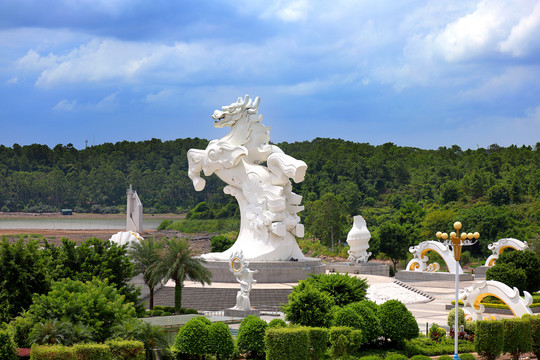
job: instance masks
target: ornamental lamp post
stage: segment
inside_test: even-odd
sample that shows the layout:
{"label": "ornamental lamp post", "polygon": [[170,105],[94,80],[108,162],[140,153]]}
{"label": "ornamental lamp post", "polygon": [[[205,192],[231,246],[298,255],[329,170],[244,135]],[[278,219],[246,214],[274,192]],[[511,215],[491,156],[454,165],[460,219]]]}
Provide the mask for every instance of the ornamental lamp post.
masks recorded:
{"label": "ornamental lamp post", "polygon": [[459,263],[461,256],[463,246],[468,246],[473,245],[477,242],[480,235],[478,232],[473,233],[459,232],[463,225],[459,222],[455,222],[453,225],[457,232],[451,232],[450,234],[439,232],[436,233],[436,237],[443,240],[444,244],[452,247],[454,257],[456,262],[455,267],[455,313],[454,336],[454,360],[459,360],[458,351],[458,307],[459,293],[459,272],[458,270],[460,267]]}

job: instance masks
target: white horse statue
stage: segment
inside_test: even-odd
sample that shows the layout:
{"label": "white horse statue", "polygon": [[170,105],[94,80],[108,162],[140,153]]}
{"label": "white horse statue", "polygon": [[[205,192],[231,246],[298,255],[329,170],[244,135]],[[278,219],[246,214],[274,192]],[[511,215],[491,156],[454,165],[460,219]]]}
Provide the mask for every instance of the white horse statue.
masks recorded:
{"label": "white horse statue", "polygon": [[297,244],[295,236],[304,237],[304,228],[297,213],[304,209],[300,204],[302,197],[292,192],[291,178],[297,183],[304,180],[307,165],[303,162],[285,154],[279,147],[269,144],[269,129],[261,123],[262,115],[257,114],[260,101],[258,97],[253,101],[246,95],[244,99],[238,97],[238,101],[215,111],[213,116],[215,128],[231,127],[229,134],[218,140],[212,140],[205,150],[193,149],[188,150],[189,176],[198,192],[205,188],[205,181],[200,175],[201,170],[207,177],[214,173],[227,184],[223,191],[235,197],[240,205],[241,221],[239,236],[233,246],[225,252],[204,254],[201,256],[207,260],[226,261],[235,252],[242,251],[247,260],[269,261],[282,260],[303,260],[304,256]]}

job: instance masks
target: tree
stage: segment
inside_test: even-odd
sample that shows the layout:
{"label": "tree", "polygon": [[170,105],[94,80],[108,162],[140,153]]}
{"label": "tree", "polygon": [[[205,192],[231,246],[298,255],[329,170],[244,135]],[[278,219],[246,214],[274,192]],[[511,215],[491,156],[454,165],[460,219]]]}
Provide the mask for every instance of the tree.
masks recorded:
{"label": "tree", "polygon": [[142,274],[143,280],[149,289],[149,306],[150,310],[153,310],[154,304],[154,288],[160,283],[160,279],[151,276],[152,274],[152,269],[157,263],[159,259],[159,253],[163,248],[163,243],[157,241],[152,237],[135,242],[132,242],[129,251],[129,255],[134,264],[134,274]]}
{"label": "tree", "polygon": [[288,304],[282,307],[288,321],[294,324],[316,327],[329,327],[331,320],[331,309],[334,304],[334,302],[329,294],[319,290],[310,284],[301,289],[293,288],[293,291],[289,295],[288,300]]}
{"label": "tree", "polygon": [[319,199],[309,204],[308,214],[306,217],[306,224],[309,228],[311,233],[333,249],[335,244],[343,239],[344,235],[344,216],[345,206],[333,193],[326,193]]}
{"label": "tree", "polygon": [[0,306],[0,322],[4,321],[8,322],[14,318],[22,311],[28,309],[32,302],[32,297],[34,293],[41,294],[45,293],[49,290],[50,284],[50,280],[48,274],[48,258],[39,249],[39,244],[37,240],[30,239],[25,243],[24,239],[20,238],[15,244],[10,244],[8,240],[3,238],[0,243]]}
{"label": "tree", "polygon": [[191,251],[189,243],[186,239],[175,238],[165,239],[165,246],[159,255],[158,261],[152,271],[152,276],[154,280],[164,281],[173,280],[175,284],[175,313],[180,314],[181,309],[183,284],[185,280],[199,281],[202,285],[207,284],[211,284],[211,273],[203,264],[205,259],[192,257]]}
{"label": "tree", "polygon": [[535,253],[529,250],[521,251],[517,251],[507,250],[501,254],[497,260],[495,266],[487,270],[486,277],[489,280],[495,280],[503,282],[511,287],[517,287],[521,292],[526,291],[532,294],[540,289],[540,257]]}
{"label": "tree", "polygon": [[30,318],[33,323],[44,323],[52,319],[60,319],[74,323],[81,323],[89,327],[96,336],[96,340],[102,341],[110,337],[112,329],[115,325],[130,317],[135,317],[136,313],[133,303],[126,302],[124,297],[113,287],[108,284],[107,280],[103,281],[95,278],[93,280],[84,283],[80,281],[68,279],[52,283],[51,290],[48,294],[36,295],[33,299],[33,303],[23,316]]}
{"label": "tree", "polygon": [[400,260],[406,257],[409,242],[408,240],[409,234],[403,226],[394,223],[386,222],[379,227],[379,241],[380,251],[385,253],[392,260],[394,271],[396,271],[396,267]]}
{"label": "tree", "polygon": [[336,305],[341,307],[351,303],[364,300],[367,292],[368,285],[366,279],[348,275],[335,273],[333,274],[317,274],[300,281],[293,291],[302,291],[306,286],[311,286],[320,291],[327,293],[333,300]]}

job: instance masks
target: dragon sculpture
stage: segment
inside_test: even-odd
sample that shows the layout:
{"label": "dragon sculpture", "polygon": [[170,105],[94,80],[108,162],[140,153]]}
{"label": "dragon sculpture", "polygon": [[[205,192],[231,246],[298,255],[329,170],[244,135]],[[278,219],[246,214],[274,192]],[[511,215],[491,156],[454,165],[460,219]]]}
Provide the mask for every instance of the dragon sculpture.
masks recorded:
{"label": "dragon sculpture", "polygon": [[241,217],[241,223],[238,237],[231,248],[221,253],[211,253],[202,255],[206,260],[227,261],[234,252],[242,251],[247,260],[267,261],[284,260],[303,260],[304,257],[294,237],[304,237],[304,228],[297,213],[305,209],[300,205],[302,197],[292,192],[291,179],[297,183],[304,180],[307,165],[303,162],[285,154],[279,147],[270,144],[270,128],[261,124],[262,116],[257,113],[260,100],[257,96],[253,102],[247,94],[244,99],[240,98],[229,106],[223,106],[221,110],[216,110],[212,116],[216,128],[231,127],[230,133],[220,139],[211,141],[205,150],[190,149],[187,154],[189,165],[188,174],[196,190],[201,191],[205,186],[205,181],[201,176],[201,170],[206,177],[215,174],[228,185],[224,187],[224,192],[235,197],[239,205]]}

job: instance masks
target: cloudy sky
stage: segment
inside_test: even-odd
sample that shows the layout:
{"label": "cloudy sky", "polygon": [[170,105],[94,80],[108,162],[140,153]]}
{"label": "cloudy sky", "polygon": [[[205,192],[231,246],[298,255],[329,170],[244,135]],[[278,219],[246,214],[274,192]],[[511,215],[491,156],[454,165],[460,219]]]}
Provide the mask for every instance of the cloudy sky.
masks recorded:
{"label": "cloudy sky", "polygon": [[0,0],[0,145],[40,143],[50,145],[73,143],[76,148],[108,142],[195,137],[211,139],[226,135],[225,130],[212,128],[212,112],[246,94],[262,97],[259,112],[264,114],[263,124],[271,127],[272,142],[312,140],[317,137],[339,138],[378,145],[386,142],[429,149],[456,144],[464,148],[536,144],[540,139],[540,0],[491,0],[487,1],[423,0],[302,0],[282,1],[260,0],[203,0],[191,1],[149,0]]}

